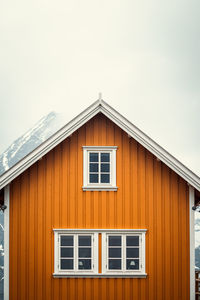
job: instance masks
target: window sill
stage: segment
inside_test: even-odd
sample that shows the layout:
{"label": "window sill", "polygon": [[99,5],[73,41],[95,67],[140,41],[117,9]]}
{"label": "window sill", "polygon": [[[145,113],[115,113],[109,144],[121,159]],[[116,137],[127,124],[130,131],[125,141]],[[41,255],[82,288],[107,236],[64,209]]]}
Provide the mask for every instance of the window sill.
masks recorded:
{"label": "window sill", "polygon": [[53,277],[56,278],[145,278],[147,277],[147,273],[131,274],[63,274],[53,273]]}
{"label": "window sill", "polygon": [[82,187],[83,191],[117,191],[118,187],[114,186],[84,186]]}

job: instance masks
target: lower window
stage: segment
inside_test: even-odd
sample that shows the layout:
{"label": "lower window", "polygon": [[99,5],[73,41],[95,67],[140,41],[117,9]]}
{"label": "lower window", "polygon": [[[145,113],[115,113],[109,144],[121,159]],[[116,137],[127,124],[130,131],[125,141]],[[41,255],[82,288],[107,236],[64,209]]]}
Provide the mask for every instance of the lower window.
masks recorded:
{"label": "lower window", "polygon": [[98,251],[98,235],[95,233],[71,232],[63,231],[59,231],[55,233],[55,272],[62,274],[89,274],[97,272],[97,267],[98,263],[97,259]]}
{"label": "lower window", "polygon": [[[135,230],[105,230],[107,229],[99,230],[84,230],[80,229],[76,230],[66,229],[54,229],[55,239],[55,249],[54,276],[60,277],[99,276],[127,276],[144,277],[146,276],[145,269],[145,235],[146,231],[145,229]],[[101,245],[101,249],[99,249],[99,245]]]}
{"label": "lower window", "polygon": [[114,233],[102,233],[103,257],[103,272],[109,274],[134,274],[145,273],[145,233],[132,233],[131,231],[127,233],[120,232]]}

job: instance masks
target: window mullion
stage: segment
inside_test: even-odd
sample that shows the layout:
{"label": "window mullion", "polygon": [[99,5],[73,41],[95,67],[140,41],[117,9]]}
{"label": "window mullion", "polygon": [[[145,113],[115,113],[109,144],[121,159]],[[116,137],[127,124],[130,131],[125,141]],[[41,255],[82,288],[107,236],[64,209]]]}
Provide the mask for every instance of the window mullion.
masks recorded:
{"label": "window mullion", "polygon": [[101,164],[100,160],[101,156],[100,152],[98,152],[99,156],[99,171],[98,169],[99,173],[98,171],[99,177],[99,181],[98,181],[100,185],[101,181],[100,178],[101,174],[100,170]]}
{"label": "window mullion", "polygon": [[112,184],[112,172],[113,174],[112,167],[112,152],[110,152],[110,159],[109,166],[110,170],[109,174],[110,178],[110,184]]}
{"label": "window mullion", "polygon": [[75,234],[74,237],[74,271],[77,272],[78,270],[78,234]]}
{"label": "window mullion", "polygon": [[139,238],[139,269],[142,269],[143,265],[142,267],[143,260],[142,262],[142,235],[140,235]]}
{"label": "window mullion", "polygon": [[122,271],[125,272],[125,268],[126,256],[126,242],[125,244],[126,235],[123,234],[122,237]]}
{"label": "window mullion", "polygon": [[108,244],[109,246],[108,241],[109,237],[110,236],[106,235],[106,271],[109,270],[109,266],[108,268],[109,262],[108,257],[109,249]]}
{"label": "window mullion", "polygon": [[92,234],[91,237],[91,271],[95,272],[94,271],[94,258],[93,260],[94,256],[93,250],[94,246],[94,234]]}
{"label": "window mullion", "polygon": [[61,268],[60,257],[61,246],[60,243],[60,236],[58,233],[58,242],[57,240],[58,244],[58,265],[57,266],[59,270]]}
{"label": "window mullion", "polygon": [[88,150],[88,154],[87,159],[88,157],[87,166],[87,170],[88,168],[87,174],[88,178],[87,182],[90,183],[90,153]]}

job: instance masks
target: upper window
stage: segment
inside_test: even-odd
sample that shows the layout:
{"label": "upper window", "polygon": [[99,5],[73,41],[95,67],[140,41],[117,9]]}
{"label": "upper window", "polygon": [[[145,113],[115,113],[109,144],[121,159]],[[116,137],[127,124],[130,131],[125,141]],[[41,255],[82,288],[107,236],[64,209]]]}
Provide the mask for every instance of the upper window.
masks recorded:
{"label": "upper window", "polygon": [[116,183],[116,151],[117,147],[115,146],[112,147],[108,146],[83,146],[83,190],[117,190]]}

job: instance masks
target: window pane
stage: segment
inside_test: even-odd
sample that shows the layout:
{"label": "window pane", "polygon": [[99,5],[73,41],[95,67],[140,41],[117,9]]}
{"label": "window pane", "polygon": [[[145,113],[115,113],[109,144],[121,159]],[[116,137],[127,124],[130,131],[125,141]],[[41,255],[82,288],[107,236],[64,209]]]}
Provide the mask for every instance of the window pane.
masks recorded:
{"label": "window pane", "polygon": [[90,172],[98,172],[98,164],[92,163],[90,163]]}
{"label": "window pane", "polygon": [[139,246],[139,236],[127,236],[126,239],[126,245],[129,246]]}
{"label": "window pane", "polygon": [[98,183],[98,174],[90,174],[90,183]]}
{"label": "window pane", "polygon": [[139,248],[127,248],[126,251],[126,256],[128,257],[135,258],[139,258]]}
{"label": "window pane", "polygon": [[61,246],[73,246],[73,236],[61,236]]}
{"label": "window pane", "polygon": [[79,242],[79,246],[91,246],[91,236],[79,236],[78,238]]}
{"label": "window pane", "polygon": [[73,248],[61,248],[61,257],[73,257]]}
{"label": "window pane", "polygon": [[121,269],[121,259],[109,259],[109,269]]}
{"label": "window pane", "polygon": [[90,162],[98,162],[98,153],[90,153],[90,154],[89,158]]}
{"label": "window pane", "polygon": [[79,257],[91,257],[91,248],[79,248]]}
{"label": "window pane", "polygon": [[110,162],[110,153],[101,153],[101,162]]}
{"label": "window pane", "polygon": [[116,258],[120,258],[121,256],[121,248],[109,248],[109,257]]}
{"label": "window pane", "polygon": [[130,270],[128,269],[134,269],[139,270],[139,259],[127,259],[126,262],[126,269]]}
{"label": "window pane", "polygon": [[105,163],[101,164],[101,172],[110,172],[110,164],[106,164]]}
{"label": "window pane", "polygon": [[79,259],[78,266],[79,269],[91,269],[91,259]]}
{"label": "window pane", "polygon": [[121,246],[121,236],[109,236],[109,246]]}
{"label": "window pane", "polygon": [[101,183],[109,183],[110,181],[110,175],[108,174],[101,174]]}
{"label": "window pane", "polygon": [[67,269],[73,269],[73,259],[61,259],[61,268],[62,270]]}

